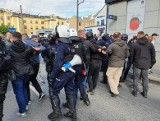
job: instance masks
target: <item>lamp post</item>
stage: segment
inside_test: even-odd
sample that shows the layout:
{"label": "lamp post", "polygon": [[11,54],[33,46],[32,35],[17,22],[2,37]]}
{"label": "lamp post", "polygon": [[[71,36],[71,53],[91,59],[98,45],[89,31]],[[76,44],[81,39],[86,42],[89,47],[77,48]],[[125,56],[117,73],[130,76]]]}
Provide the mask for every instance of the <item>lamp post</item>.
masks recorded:
{"label": "lamp post", "polygon": [[83,4],[85,0],[84,0],[80,2],[78,1],[80,0],[77,0],[77,24],[76,22],[77,26],[77,31],[78,33],[79,21],[79,6],[82,2]]}
{"label": "lamp post", "polygon": [[109,5],[107,4],[107,0],[105,0],[106,8],[106,34],[108,30],[107,28],[108,26],[108,17],[109,9]]}

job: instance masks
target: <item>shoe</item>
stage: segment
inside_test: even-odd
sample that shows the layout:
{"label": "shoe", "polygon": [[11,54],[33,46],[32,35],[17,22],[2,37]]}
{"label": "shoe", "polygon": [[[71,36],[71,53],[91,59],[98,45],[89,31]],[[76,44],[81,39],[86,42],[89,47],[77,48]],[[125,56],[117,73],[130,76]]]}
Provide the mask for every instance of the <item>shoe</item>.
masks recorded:
{"label": "shoe", "polygon": [[28,101],[28,105],[31,105],[31,101],[32,100]]}
{"label": "shoe", "polygon": [[26,117],[27,116],[26,112],[22,113],[17,112],[16,115],[22,117]]}
{"label": "shoe", "polygon": [[119,83],[118,87],[121,88],[122,87]]}
{"label": "shoe", "polygon": [[104,84],[108,84],[107,83],[106,81],[100,81],[100,83]]}
{"label": "shoe", "polygon": [[26,105],[26,111],[28,111],[29,107],[30,106]]}
{"label": "shoe", "polygon": [[50,119],[52,121],[60,121],[60,119],[62,116],[62,114],[56,114],[53,112],[48,115],[48,119]]}
{"label": "shoe", "polygon": [[72,112],[70,111],[65,114],[63,115],[66,117],[68,117],[72,119],[72,121],[77,121],[76,111]]}
{"label": "shoe", "polygon": [[39,100],[42,100],[44,98],[45,94],[43,93],[42,92],[39,96]]}
{"label": "shoe", "polygon": [[115,93],[111,94],[111,97],[117,97],[119,95],[117,94],[113,94]]}
{"label": "shoe", "polygon": [[143,92],[141,92],[141,95],[145,98],[147,98],[147,94]]}
{"label": "shoe", "polygon": [[94,95],[94,91],[92,91],[91,90],[90,95]]}
{"label": "shoe", "polygon": [[109,92],[111,95],[114,94],[110,89]]}
{"label": "shoe", "polygon": [[80,98],[81,102],[83,99],[81,96]]}
{"label": "shoe", "polygon": [[137,92],[136,91],[132,91],[132,93],[131,94],[136,97],[137,97]]}
{"label": "shoe", "polygon": [[70,107],[68,103],[68,102],[64,103],[63,102],[63,107],[66,108],[70,109]]}
{"label": "shoe", "polygon": [[89,99],[87,100],[82,101],[88,106],[90,105],[90,100]]}

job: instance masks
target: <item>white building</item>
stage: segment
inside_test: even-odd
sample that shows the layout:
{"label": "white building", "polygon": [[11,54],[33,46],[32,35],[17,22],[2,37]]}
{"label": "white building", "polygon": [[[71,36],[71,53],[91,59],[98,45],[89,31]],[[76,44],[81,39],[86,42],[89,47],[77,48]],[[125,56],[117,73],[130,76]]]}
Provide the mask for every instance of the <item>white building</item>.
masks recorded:
{"label": "white building", "polygon": [[98,35],[100,33],[105,31],[106,25],[106,5],[104,6],[103,7],[95,16],[94,14],[94,26],[86,27],[85,28],[86,31],[91,31],[95,34]]}

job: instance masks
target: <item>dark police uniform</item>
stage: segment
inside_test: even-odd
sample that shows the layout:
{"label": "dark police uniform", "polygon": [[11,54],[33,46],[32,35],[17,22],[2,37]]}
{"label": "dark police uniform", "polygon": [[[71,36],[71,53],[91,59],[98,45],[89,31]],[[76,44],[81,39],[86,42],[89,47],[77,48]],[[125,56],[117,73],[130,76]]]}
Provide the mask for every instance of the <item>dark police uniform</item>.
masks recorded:
{"label": "dark police uniform", "polygon": [[74,81],[75,73],[71,72],[72,71],[62,72],[61,68],[65,62],[66,63],[67,61],[69,62],[70,60],[67,60],[68,58],[70,54],[71,53],[69,44],[61,42],[57,44],[55,50],[55,58],[53,63],[54,63],[53,69],[51,73],[52,86],[51,95],[50,97],[53,103],[52,105],[53,111],[52,113],[48,115],[48,118],[52,120],[59,119],[61,117],[60,104],[60,100],[58,95],[61,89],[64,87],[66,95],[68,96],[69,106],[70,104],[70,111],[64,115],[67,117],[71,117],[73,119],[71,120],[76,120],[76,107],[74,89]]}
{"label": "dark police uniform", "polygon": [[5,45],[2,41],[1,39],[0,42],[0,121],[2,121],[3,113],[3,103],[5,99],[5,95],[7,91],[8,82],[8,78],[7,74],[10,69],[9,66],[8,60],[10,56],[8,56]]}

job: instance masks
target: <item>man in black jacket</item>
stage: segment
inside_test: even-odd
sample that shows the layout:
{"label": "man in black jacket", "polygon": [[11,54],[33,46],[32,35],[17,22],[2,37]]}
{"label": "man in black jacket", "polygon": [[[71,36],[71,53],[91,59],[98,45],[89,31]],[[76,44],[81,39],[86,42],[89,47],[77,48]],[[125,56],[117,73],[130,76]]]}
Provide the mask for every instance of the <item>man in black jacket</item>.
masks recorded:
{"label": "man in black jacket", "polygon": [[104,50],[101,49],[101,48],[97,43],[93,36],[93,33],[92,32],[88,32],[86,33],[87,39],[88,40],[89,40],[92,45],[96,48],[96,51],[92,51],[91,49],[90,58],[89,70],[88,75],[88,82],[89,88],[88,93],[89,91],[91,95],[94,95],[94,91],[97,85],[98,78],[100,70],[102,63],[102,55],[105,54],[106,54]]}
{"label": "man in black jacket", "polygon": [[133,44],[133,47],[131,51],[131,62],[132,62],[134,67],[135,79],[133,83],[133,89],[132,94],[135,96],[137,96],[137,93],[138,81],[141,75],[142,78],[143,86],[143,92],[141,92],[141,95],[145,98],[147,98],[148,88],[148,83],[149,81],[148,76],[148,72],[149,68],[153,66],[156,62],[155,55],[155,49],[152,43],[151,44],[145,36],[144,32],[143,31],[139,31],[141,32],[138,32],[137,38],[138,38],[137,42]]}
{"label": "man in black jacket", "polygon": [[11,39],[10,39],[12,43],[11,47],[9,48],[9,52],[12,58],[11,69],[15,72],[16,78],[16,80],[12,81],[13,90],[15,94],[16,98],[19,108],[19,112],[16,114],[19,116],[24,117],[26,116],[26,112],[28,103],[28,99],[26,87],[26,84],[28,80],[30,75],[34,73],[32,66],[30,63],[30,54],[31,56],[34,52],[34,50],[33,48],[29,46],[24,44],[22,41],[22,35],[18,32],[14,32],[12,35]]}

